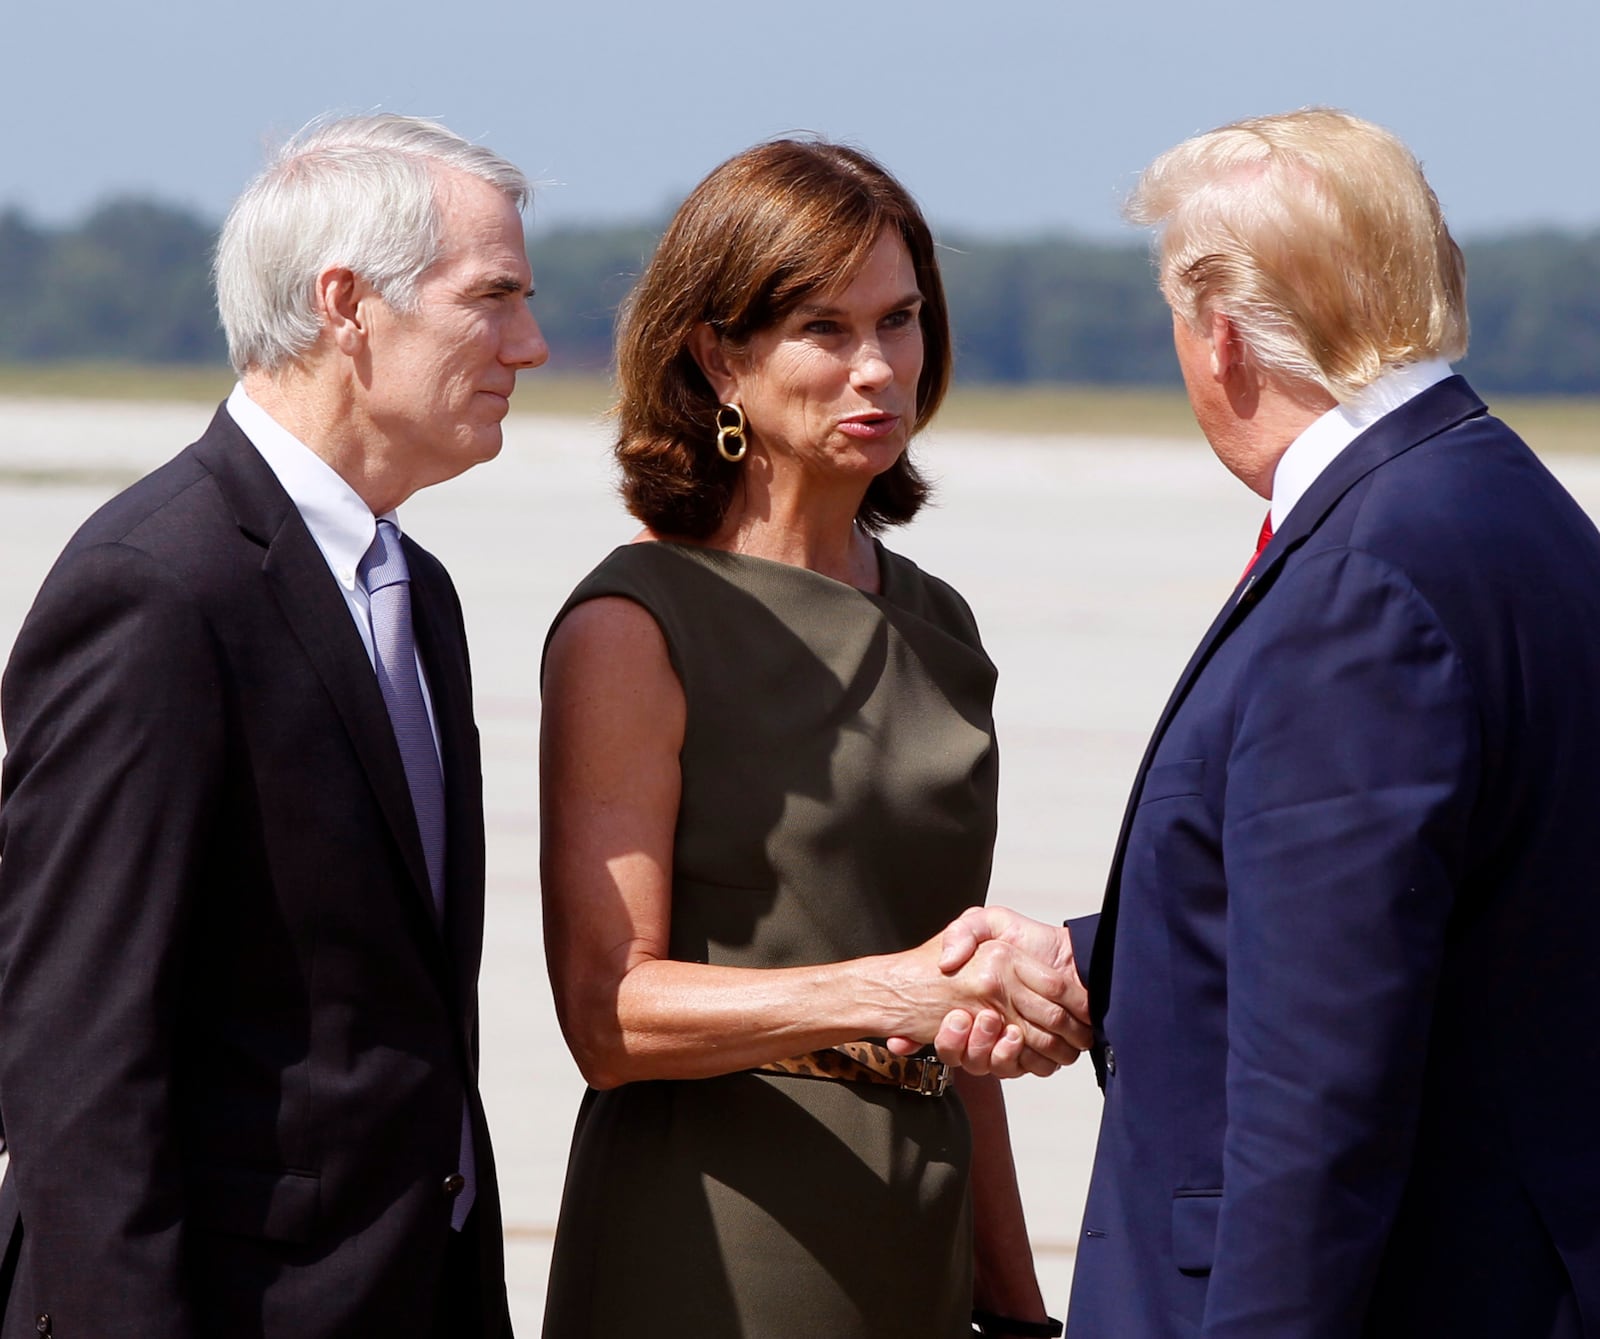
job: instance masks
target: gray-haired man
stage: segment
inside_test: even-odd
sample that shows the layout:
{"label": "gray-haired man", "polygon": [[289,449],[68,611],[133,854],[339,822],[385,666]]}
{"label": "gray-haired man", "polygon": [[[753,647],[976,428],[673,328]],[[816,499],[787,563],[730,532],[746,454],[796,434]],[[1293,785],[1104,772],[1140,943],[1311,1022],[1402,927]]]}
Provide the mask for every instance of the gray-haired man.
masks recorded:
{"label": "gray-haired man", "polygon": [[443,567],[399,532],[394,509],[412,493],[495,456],[517,370],[542,364],[548,352],[525,300],[532,288],[519,214],[528,186],[511,164],[431,123],[377,115],[317,124],[286,146],[234,206],[218,248],[218,299],[240,383],[200,440],[90,518],[53,568],[20,635],[3,683],[7,755],[0,823],[0,1089],[13,1160],[1,1194],[3,1336],[500,1336],[508,1333],[498,1195],[476,1077],[476,980],[482,933],[484,859],[479,765],[462,612]]}

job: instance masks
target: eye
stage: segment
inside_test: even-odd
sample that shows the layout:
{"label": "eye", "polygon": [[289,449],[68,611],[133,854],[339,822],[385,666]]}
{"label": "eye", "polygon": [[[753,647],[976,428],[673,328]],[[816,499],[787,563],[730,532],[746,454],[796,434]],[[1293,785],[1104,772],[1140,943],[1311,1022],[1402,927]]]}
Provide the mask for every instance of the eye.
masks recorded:
{"label": "eye", "polygon": [[807,322],[803,329],[808,334],[822,336],[833,335],[839,333],[841,327],[837,321],[825,318],[820,318]]}
{"label": "eye", "polygon": [[906,327],[915,321],[916,315],[909,307],[889,313],[883,320],[883,324],[892,329],[898,329]]}

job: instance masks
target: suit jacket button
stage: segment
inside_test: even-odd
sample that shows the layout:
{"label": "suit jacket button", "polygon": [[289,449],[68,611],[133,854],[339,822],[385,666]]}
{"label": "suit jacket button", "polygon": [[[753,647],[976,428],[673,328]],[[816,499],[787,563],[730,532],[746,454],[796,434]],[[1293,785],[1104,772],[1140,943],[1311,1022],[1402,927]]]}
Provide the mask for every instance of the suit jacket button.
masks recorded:
{"label": "suit jacket button", "polygon": [[51,1316],[47,1313],[42,1313],[37,1316],[36,1321],[35,1328],[38,1334],[47,1337],[51,1335],[52,1325]]}
{"label": "suit jacket button", "polygon": [[445,1196],[451,1198],[458,1196],[465,1188],[465,1178],[460,1172],[453,1172],[444,1178],[442,1189]]}
{"label": "suit jacket button", "polygon": [[1114,1075],[1116,1071],[1116,1059],[1114,1049],[1108,1044],[1104,1050],[1104,1068],[1107,1075]]}

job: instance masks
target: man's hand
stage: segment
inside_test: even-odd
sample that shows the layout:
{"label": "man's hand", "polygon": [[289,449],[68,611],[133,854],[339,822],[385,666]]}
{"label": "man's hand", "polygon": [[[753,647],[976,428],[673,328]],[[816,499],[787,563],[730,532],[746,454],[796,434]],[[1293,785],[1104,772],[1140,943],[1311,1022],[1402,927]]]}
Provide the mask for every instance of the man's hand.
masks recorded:
{"label": "man's hand", "polygon": [[[985,942],[999,942],[1053,970],[1064,987],[1051,996],[1052,1015],[1027,1020],[1053,1034],[1054,1042],[1046,1053],[1027,1045],[1022,1027],[1008,1025],[997,1011],[954,1009],[947,1014],[933,1042],[941,1059],[975,1073],[1014,1077],[1027,1073],[1048,1076],[1063,1064],[1070,1064],[1092,1041],[1088,997],[1078,972],[1070,935],[1066,927],[1040,923],[1004,907],[972,907],[944,930],[939,968],[948,975],[964,969]],[[890,1048],[901,1054],[912,1054],[919,1046],[908,1039],[891,1038]]]}

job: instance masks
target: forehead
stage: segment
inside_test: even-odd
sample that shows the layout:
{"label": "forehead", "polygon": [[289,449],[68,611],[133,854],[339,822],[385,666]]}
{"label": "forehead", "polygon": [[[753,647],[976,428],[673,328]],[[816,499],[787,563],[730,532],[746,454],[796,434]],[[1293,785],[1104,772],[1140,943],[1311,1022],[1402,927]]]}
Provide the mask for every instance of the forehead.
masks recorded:
{"label": "forehead", "polygon": [[521,279],[529,273],[521,215],[512,201],[488,182],[464,173],[441,171],[437,199],[440,224],[440,253],[434,269],[465,269],[491,271]]}
{"label": "forehead", "polygon": [[908,247],[896,229],[886,227],[880,234],[858,269],[827,288],[816,290],[803,301],[804,306],[830,305],[851,297],[871,296],[875,298],[889,295],[895,301],[912,295],[918,290],[915,269]]}

